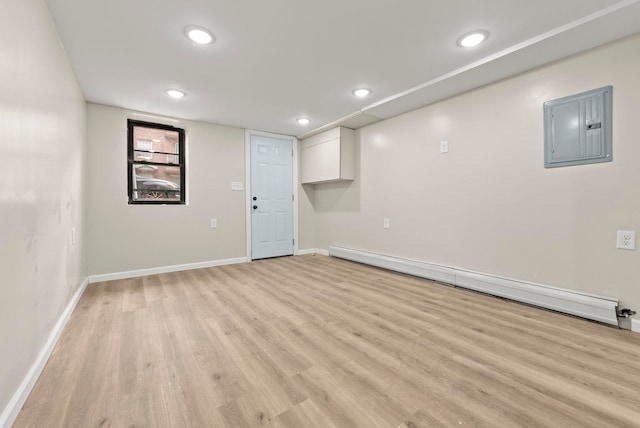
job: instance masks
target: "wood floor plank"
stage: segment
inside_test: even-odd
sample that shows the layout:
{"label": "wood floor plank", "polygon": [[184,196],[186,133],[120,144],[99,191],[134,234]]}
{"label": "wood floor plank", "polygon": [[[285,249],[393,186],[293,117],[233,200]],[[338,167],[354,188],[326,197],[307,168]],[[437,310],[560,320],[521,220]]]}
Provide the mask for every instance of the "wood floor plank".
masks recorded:
{"label": "wood floor plank", "polygon": [[91,284],[82,296],[41,376],[15,422],[14,427],[274,427],[389,427],[406,428],[466,426],[491,427],[640,427],[640,401],[637,393],[640,380],[640,335],[591,322],[416,278],[325,256],[309,255]]}
{"label": "wood floor plank", "polygon": [[301,427],[310,428],[338,428],[314,403],[310,398],[274,418],[271,422],[274,428],[297,428]]}
{"label": "wood floor plank", "polygon": [[260,397],[256,393],[251,393],[241,397],[226,405],[218,408],[218,412],[222,415],[222,425],[210,425],[210,426],[234,428],[238,427],[257,428],[272,428],[272,418],[269,414],[269,410]]}
{"label": "wood floor plank", "polygon": [[354,392],[336,382],[329,369],[319,365],[300,374],[294,375],[294,381],[317,405],[320,410],[336,425],[340,427],[368,428],[373,427],[385,427],[389,426],[386,421],[378,419],[370,412],[367,403],[360,402]]}

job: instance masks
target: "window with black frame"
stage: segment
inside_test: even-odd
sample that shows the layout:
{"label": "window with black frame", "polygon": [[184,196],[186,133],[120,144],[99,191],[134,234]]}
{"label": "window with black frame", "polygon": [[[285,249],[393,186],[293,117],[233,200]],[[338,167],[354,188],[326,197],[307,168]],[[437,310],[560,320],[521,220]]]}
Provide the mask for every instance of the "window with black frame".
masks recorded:
{"label": "window with black frame", "polygon": [[185,137],[185,130],[167,125],[132,120],[128,120],[128,196],[129,204],[185,204],[185,157],[184,153]]}

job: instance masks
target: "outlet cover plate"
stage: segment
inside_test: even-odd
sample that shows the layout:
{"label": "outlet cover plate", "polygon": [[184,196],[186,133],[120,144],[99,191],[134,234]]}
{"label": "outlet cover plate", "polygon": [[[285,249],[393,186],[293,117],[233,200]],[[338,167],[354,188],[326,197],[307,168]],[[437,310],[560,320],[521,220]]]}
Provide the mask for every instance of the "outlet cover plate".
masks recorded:
{"label": "outlet cover plate", "polygon": [[617,230],[617,243],[616,248],[620,249],[631,250],[636,250],[636,231],[631,231]]}

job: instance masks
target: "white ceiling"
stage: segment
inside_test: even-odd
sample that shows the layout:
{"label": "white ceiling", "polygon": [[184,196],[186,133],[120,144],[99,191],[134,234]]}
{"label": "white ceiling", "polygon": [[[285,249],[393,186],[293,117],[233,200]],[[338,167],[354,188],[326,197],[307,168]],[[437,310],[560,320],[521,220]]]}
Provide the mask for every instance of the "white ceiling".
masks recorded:
{"label": "white ceiling", "polygon": [[[337,123],[357,127],[410,110],[566,56],[640,31],[640,0],[398,0],[254,0],[46,0],[87,101],[169,116],[290,135],[304,136]],[[217,43],[197,47],[182,34],[187,25],[201,25],[215,32]],[[489,40],[474,49],[462,49],[455,44],[459,36],[476,28],[490,31]],[[174,87],[188,93],[184,99],[172,100],[163,91]],[[358,87],[372,88],[373,94],[360,100],[350,93]],[[298,125],[294,119],[305,115],[312,120],[308,126]]]}

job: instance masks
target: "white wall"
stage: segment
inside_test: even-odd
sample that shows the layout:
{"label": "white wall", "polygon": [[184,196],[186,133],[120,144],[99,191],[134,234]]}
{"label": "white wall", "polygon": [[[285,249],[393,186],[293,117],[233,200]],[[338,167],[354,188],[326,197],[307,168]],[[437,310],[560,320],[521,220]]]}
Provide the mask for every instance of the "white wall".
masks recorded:
{"label": "white wall", "polygon": [[[187,182],[187,205],[127,205],[127,118],[154,122],[153,118],[142,116],[124,109],[87,103],[88,151],[88,263],[90,275],[110,274],[177,265],[241,258],[246,256],[245,225],[245,191],[231,191],[231,181],[244,182],[244,129],[184,120],[164,122],[186,130]],[[211,218],[218,219],[218,228],[210,229]]]}
{"label": "white wall", "polygon": [[[358,169],[356,182],[305,186],[316,215],[315,246],[326,249],[333,244],[620,298],[623,304],[640,312],[640,252],[615,249],[616,229],[640,231],[640,139],[638,129],[640,90],[640,34],[632,37],[361,129],[358,134]],[[613,163],[550,169],[543,168],[543,102],[613,84]],[[439,154],[439,141],[449,140],[449,154]],[[383,217],[390,218],[391,229],[383,229]]]}
{"label": "white wall", "polygon": [[[40,0],[0,0],[0,145],[3,157],[0,172],[0,270],[2,277],[0,288],[0,414],[4,410],[37,357],[71,298],[86,277],[84,257],[84,190],[83,167],[85,152],[85,103],[44,2]],[[76,230],[76,245],[71,244],[71,229]]]}
{"label": "white wall", "polygon": [[[298,186],[298,245],[299,251],[304,252],[307,250],[315,251],[316,247],[316,218],[313,199],[315,195],[314,187],[310,185],[302,185],[299,181]],[[302,164],[301,149],[301,141],[298,141],[298,171],[301,171]]]}

